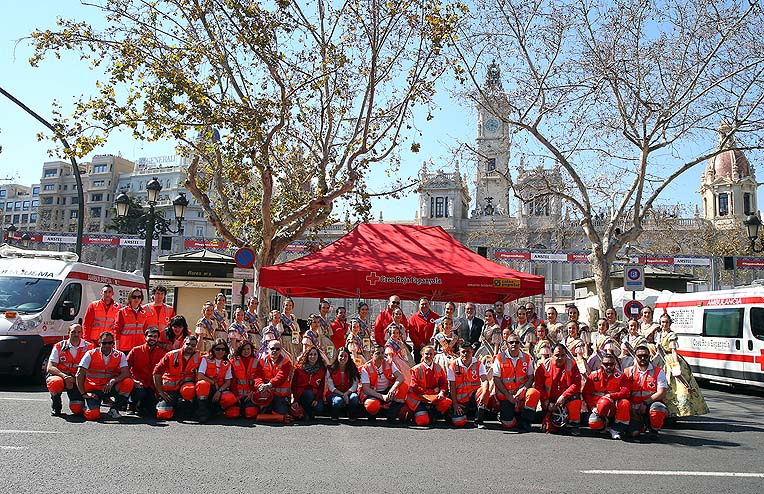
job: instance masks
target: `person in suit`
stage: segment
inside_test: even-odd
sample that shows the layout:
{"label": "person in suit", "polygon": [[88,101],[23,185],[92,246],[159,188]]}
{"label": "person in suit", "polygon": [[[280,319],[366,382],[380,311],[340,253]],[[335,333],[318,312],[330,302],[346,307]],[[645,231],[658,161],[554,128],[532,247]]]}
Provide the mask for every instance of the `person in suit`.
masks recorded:
{"label": "person in suit", "polygon": [[480,345],[479,339],[483,328],[484,322],[483,320],[476,316],[476,308],[475,304],[470,302],[465,304],[464,315],[455,321],[455,325],[458,329],[459,337],[466,342],[469,342],[476,351]]}

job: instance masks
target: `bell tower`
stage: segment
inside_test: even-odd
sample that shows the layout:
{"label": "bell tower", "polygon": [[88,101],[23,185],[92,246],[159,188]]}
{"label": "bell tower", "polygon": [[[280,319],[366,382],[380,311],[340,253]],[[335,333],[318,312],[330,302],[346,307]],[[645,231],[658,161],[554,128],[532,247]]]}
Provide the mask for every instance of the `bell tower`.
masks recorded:
{"label": "bell tower", "polygon": [[502,118],[507,108],[506,97],[503,90],[499,66],[493,61],[488,68],[484,85],[478,105],[477,161],[476,186],[476,205],[471,217],[494,216],[510,216],[509,197],[509,128]]}

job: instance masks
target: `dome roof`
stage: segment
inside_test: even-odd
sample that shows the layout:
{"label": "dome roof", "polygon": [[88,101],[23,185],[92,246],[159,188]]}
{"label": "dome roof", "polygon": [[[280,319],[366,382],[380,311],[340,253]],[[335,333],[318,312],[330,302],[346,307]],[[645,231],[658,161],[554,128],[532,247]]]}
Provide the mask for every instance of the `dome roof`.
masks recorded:
{"label": "dome roof", "polygon": [[741,150],[730,150],[728,149],[713,157],[709,160],[706,169],[706,173],[711,176],[717,178],[723,177],[738,180],[747,177],[751,175],[749,162]]}

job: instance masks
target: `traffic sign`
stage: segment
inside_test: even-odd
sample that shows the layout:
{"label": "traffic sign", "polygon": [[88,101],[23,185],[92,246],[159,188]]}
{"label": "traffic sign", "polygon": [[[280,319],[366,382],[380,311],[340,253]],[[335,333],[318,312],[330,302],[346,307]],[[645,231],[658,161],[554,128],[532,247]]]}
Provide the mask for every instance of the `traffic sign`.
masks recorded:
{"label": "traffic sign", "polygon": [[631,300],[625,303],[623,308],[625,316],[629,319],[637,319],[643,308],[643,304],[637,300]]}
{"label": "traffic sign", "polygon": [[628,264],[624,266],[624,291],[642,291],[645,289],[644,278],[644,266],[636,264]]}
{"label": "traffic sign", "polygon": [[248,247],[242,247],[237,250],[234,255],[234,259],[238,268],[250,268],[253,266],[255,258],[255,254],[254,250]]}

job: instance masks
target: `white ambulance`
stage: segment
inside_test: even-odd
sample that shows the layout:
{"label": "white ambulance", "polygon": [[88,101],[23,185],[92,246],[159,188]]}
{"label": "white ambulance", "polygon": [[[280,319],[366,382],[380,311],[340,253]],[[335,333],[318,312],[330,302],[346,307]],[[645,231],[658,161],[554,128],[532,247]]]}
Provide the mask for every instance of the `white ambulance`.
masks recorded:
{"label": "white ambulance", "polygon": [[47,359],[54,344],[67,336],[69,325],[75,322],[82,323],[89,303],[100,298],[103,284],[111,284],[114,289],[114,299],[121,304],[125,303],[129,291],[136,287],[144,289],[146,284],[141,276],[121,272],[79,262],[76,254],[69,252],[34,251],[14,248],[6,245],[0,247],[0,374],[43,377]]}
{"label": "white ambulance", "polygon": [[677,294],[665,291],[657,298],[654,316],[655,321],[666,311],[672,318],[672,330],[678,334],[679,352],[691,366],[695,377],[727,383],[764,387],[764,286],[755,285],[727,290]]}

